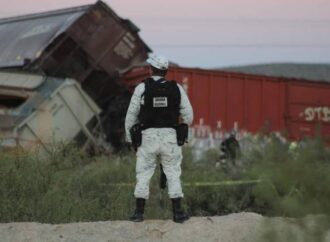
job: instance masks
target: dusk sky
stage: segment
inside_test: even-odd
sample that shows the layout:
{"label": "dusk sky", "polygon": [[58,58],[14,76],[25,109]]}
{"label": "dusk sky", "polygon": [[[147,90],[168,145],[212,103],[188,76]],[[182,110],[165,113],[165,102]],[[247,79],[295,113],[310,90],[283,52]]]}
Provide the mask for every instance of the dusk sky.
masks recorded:
{"label": "dusk sky", "polygon": [[[155,52],[166,56],[171,60],[183,66],[198,67],[218,67],[265,63],[284,62],[315,63],[330,63],[330,0],[230,0],[225,1],[219,0],[205,0],[201,1],[193,0],[104,0],[108,5],[116,11],[119,16],[131,19],[141,30],[140,34],[143,39]],[[0,16],[5,17],[88,4],[96,2],[89,0],[38,0],[0,0],[1,5]]]}

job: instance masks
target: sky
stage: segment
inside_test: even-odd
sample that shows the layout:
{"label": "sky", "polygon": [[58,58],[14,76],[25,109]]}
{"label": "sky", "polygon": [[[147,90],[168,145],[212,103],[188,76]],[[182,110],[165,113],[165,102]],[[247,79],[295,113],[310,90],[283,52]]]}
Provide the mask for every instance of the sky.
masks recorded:
{"label": "sky", "polygon": [[[235,66],[252,64],[294,62],[298,63],[330,63],[330,0],[202,0],[103,0],[121,17],[131,19],[141,30],[140,35],[155,53],[167,56],[170,60],[183,66],[209,68]],[[96,1],[86,0],[1,0],[0,17],[6,17],[51,10],[93,3]]]}

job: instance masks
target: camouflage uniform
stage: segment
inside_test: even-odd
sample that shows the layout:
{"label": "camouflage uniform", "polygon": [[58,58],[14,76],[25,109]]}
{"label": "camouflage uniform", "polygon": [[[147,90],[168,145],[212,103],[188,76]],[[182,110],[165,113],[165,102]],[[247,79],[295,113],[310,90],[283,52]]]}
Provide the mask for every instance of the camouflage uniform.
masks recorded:
{"label": "camouflage uniform", "polygon": [[[181,147],[177,145],[176,132],[173,128],[150,128],[142,131],[142,143],[137,152],[136,174],[137,182],[134,194],[136,198],[141,198],[148,199],[149,195],[149,186],[150,180],[154,172],[156,165],[156,159],[159,155],[165,173],[167,178],[169,198],[174,198],[183,197],[180,179],[181,173],[182,149]],[[144,101],[142,95],[145,89],[145,84],[141,83],[136,88],[132,97],[125,120],[126,138],[129,143],[131,139],[129,131],[132,126],[138,122],[138,115],[140,111],[140,106]],[[189,125],[192,123],[193,117],[192,107],[186,94],[182,86],[178,84],[181,96],[180,109],[180,114],[183,122]],[[151,77],[156,81],[162,77],[155,76]]]}

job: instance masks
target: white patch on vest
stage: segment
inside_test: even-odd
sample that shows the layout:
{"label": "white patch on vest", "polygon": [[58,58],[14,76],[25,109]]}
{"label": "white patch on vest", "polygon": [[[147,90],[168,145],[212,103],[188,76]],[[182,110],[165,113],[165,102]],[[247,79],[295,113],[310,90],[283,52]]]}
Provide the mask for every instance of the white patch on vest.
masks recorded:
{"label": "white patch on vest", "polygon": [[168,106],[167,97],[154,97],[153,100],[153,107],[157,108],[160,107],[166,107]]}

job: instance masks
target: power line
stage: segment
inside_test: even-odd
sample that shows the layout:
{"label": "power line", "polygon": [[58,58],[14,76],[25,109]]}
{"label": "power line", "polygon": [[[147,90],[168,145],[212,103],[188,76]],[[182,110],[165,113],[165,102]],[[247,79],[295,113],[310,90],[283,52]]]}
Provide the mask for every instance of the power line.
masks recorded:
{"label": "power line", "polygon": [[178,21],[209,22],[257,22],[261,24],[265,22],[283,22],[287,23],[292,22],[300,22],[321,23],[328,23],[330,22],[330,18],[265,18],[232,18],[204,17],[189,17],[167,16],[135,16],[136,19],[147,20],[161,20],[166,19],[166,23],[170,20],[174,21]]}
{"label": "power line", "polygon": [[201,48],[323,48],[330,48],[330,44],[154,44],[156,45],[151,45],[152,47],[161,48],[187,48],[191,49],[196,48],[196,49]]}

